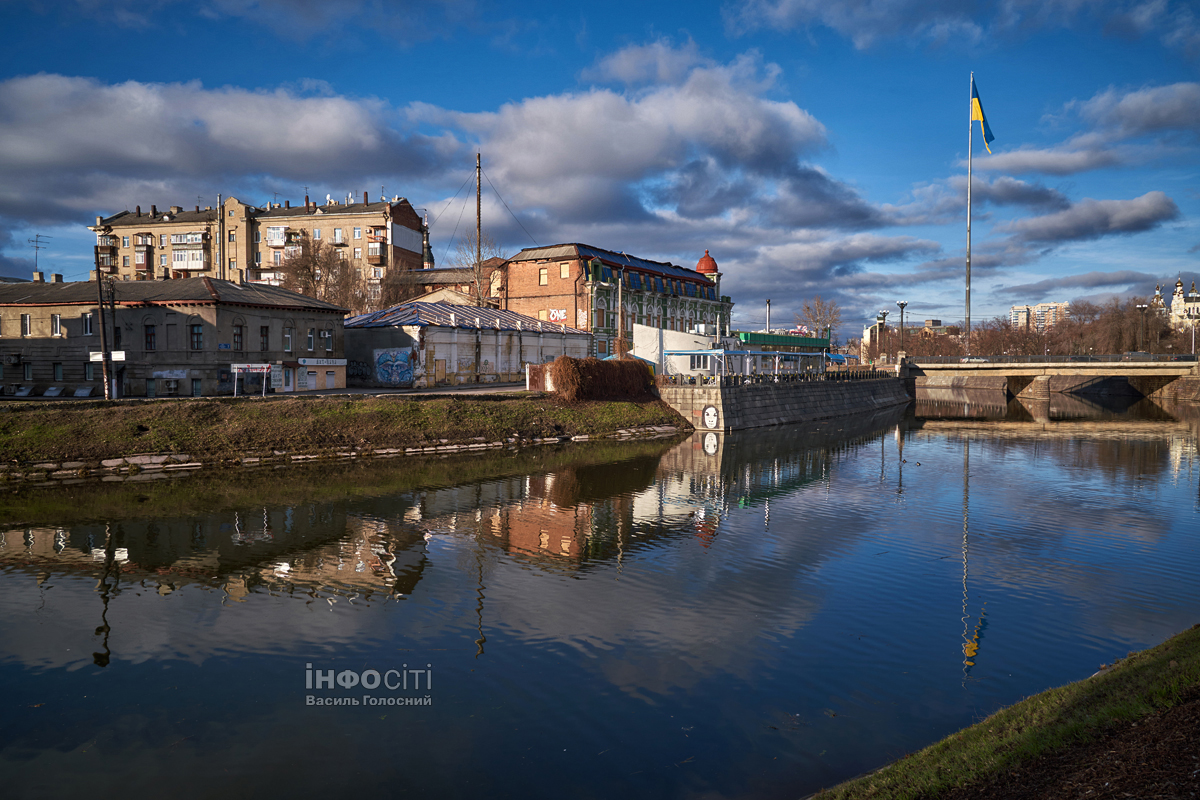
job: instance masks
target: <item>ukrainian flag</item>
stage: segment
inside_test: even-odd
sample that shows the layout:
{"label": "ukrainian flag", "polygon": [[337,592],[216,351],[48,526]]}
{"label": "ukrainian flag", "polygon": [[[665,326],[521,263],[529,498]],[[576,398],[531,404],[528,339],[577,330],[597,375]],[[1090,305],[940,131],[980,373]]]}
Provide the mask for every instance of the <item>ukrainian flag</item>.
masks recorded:
{"label": "ukrainian flag", "polygon": [[995,139],[992,133],[984,114],[979,96],[974,80],[972,75],[971,84],[971,122],[978,120],[981,124],[981,129],[987,151],[991,154],[989,143]]}

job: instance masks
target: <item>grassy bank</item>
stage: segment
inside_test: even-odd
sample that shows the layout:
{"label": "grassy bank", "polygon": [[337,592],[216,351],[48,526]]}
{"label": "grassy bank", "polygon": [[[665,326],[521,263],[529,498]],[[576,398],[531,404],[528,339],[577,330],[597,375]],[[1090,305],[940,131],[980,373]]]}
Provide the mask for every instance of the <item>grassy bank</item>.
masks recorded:
{"label": "grassy bank", "polygon": [[248,452],[280,451],[309,453],[356,448],[399,448],[439,442],[526,440],[558,436],[603,435],[625,428],[658,425],[686,425],[676,413],[658,400],[564,404],[551,397],[510,395],[419,398],[396,396],[248,398],[72,403],[11,403],[0,405],[0,453],[5,461],[21,463],[115,458],[136,453],[185,453],[197,459],[236,458]]}
{"label": "grassy bank", "polygon": [[1112,739],[1131,731],[1133,724],[1162,716],[1184,703],[1193,704],[1200,692],[1200,624],[1151,649],[1135,653],[1090,678],[1035,695],[882,770],[814,795],[822,800],[856,800],[860,798],[939,798],[1043,796],[1017,790],[1024,785],[1053,786],[1060,775],[1073,769],[1074,753],[1084,760],[1096,760],[1089,753],[1089,745],[1102,742],[1109,753],[1117,751]]}
{"label": "grassy bank", "polygon": [[275,468],[208,470],[177,474],[174,479],[132,483],[88,482],[54,488],[0,492],[0,519],[7,526],[70,526],[90,521],[148,518],[174,519],[238,509],[319,503],[353,502],[417,490],[426,490],[531,474],[555,473],[566,485],[568,476],[589,468],[616,462],[655,461],[680,441],[676,439],[580,442],[566,445],[483,451],[451,456],[416,456],[290,466],[283,481]]}

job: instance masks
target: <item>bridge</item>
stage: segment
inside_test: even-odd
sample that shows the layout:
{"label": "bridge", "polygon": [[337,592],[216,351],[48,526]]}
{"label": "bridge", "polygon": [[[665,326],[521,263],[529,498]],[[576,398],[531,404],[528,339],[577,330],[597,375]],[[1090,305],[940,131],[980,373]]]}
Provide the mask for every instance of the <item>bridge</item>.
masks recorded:
{"label": "bridge", "polygon": [[1052,392],[1154,395],[1164,391],[1184,399],[1200,399],[1200,363],[1191,356],[1165,356],[1132,355],[1128,356],[985,357],[961,358],[908,358],[901,375],[908,378],[910,388],[937,387],[1002,390],[1013,396],[1045,398]]}

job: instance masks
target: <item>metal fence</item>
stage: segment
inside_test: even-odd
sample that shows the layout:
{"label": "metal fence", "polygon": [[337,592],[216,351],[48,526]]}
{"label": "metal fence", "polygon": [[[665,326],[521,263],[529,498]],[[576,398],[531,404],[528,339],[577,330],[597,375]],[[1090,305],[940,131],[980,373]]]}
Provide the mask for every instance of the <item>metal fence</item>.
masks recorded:
{"label": "metal fence", "polygon": [[910,363],[927,364],[1037,363],[1073,363],[1106,362],[1193,362],[1198,360],[1195,354],[1167,353],[1153,354],[1141,352],[1132,352],[1123,354],[1091,355],[1037,355],[1033,356],[1019,355],[953,356],[910,356],[906,358]]}
{"label": "metal fence", "polygon": [[767,374],[715,376],[664,375],[657,378],[658,386],[709,386],[732,387],[766,384],[804,383],[817,382],[837,382],[884,379],[897,377],[894,370],[857,369],[855,370],[831,371],[820,373]]}

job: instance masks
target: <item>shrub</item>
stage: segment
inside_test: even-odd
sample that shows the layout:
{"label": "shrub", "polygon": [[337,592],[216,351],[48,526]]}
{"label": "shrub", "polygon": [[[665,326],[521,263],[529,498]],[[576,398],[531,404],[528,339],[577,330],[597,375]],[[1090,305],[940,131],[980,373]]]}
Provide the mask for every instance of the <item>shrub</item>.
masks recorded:
{"label": "shrub", "polygon": [[617,360],[605,361],[594,358],[577,359],[561,355],[550,367],[550,372],[556,394],[568,401],[638,398],[649,393],[653,385],[653,377],[648,365],[636,360]]}

